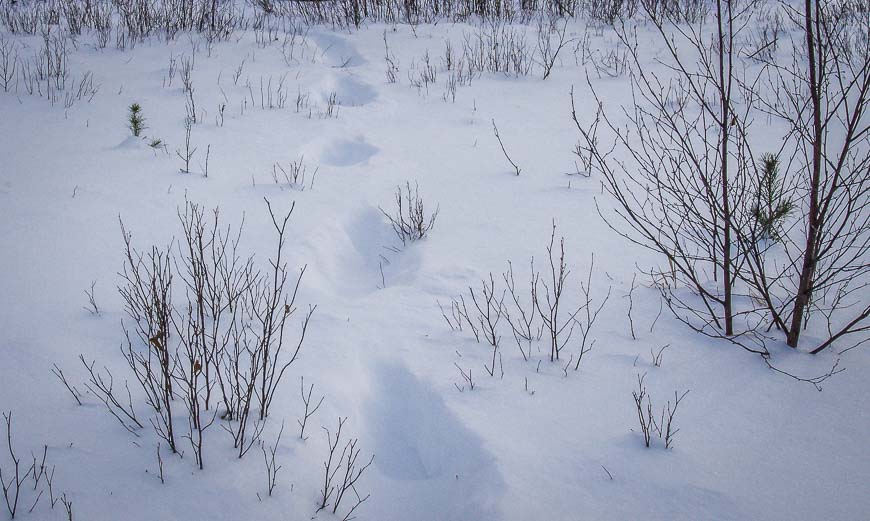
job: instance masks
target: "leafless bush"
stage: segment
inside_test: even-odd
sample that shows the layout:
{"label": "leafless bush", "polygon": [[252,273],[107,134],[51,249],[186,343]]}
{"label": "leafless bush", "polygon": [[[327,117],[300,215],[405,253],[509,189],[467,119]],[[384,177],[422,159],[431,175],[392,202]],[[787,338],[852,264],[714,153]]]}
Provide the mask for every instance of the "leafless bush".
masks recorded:
{"label": "leafless bush", "polygon": [[298,292],[306,267],[301,269],[291,290],[286,286],[288,279],[287,265],[282,260],[283,251],[286,238],[286,226],[295,207],[295,203],[280,222],[272,210],[271,204],[266,201],[277,236],[277,247],[274,259],[270,259],[270,269],[266,277],[261,278],[259,283],[251,284],[250,289],[253,305],[253,312],[259,331],[259,349],[263,352],[261,382],[259,391],[261,420],[267,416],[276,391],[286,371],[296,359],[302,346],[309,322],[317,306],[309,306],[308,312],[302,318],[299,338],[289,359],[282,360],[285,337],[284,333],[287,320],[293,316],[297,309],[295,305]]}
{"label": "leafless bush", "polygon": [[85,388],[105,405],[108,412],[129,432],[139,437],[138,430],[145,428],[137,416],[132,403],[132,395],[126,382],[124,384],[124,391],[126,395],[126,403],[122,402],[124,398],[117,396],[112,373],[105,367],[102,372],[94,368],[96,361],[87,362],[84,356],[80,354],[79,359],[89,375],[89,380],[84,383]]}
{"label": "leafless bush", "polygon": [[627,316],[629,323],[630,329],[630,333],[633,340],[637,339],[635,331],[633,316],[632,312],[634,308],[634,291],[636,288],[636,273],[634,273],[632,279],[630,288],[628,294],[623,297],[627,298],[629,303],[627,311]]}
{"label": "leafless bush", "polygon": [[615,25],[625,20],[644,14],[653,17],[667,17],[678,23],[697,24],[704,21],[709,11],[708,2],[701,0],[584,0],[580,2],[581,9],[590,19],[599,21],[609,25]]}
{"label": "leafless bush", "polygon": [[[179,70],[180,77],[182,82],[183,92],[187,95],[188,93],[192,94],[194,90],[192,73],[195,65],[195,55],[193,56],[181,56],[180,61],[181,67]],[[171,61],[169,70],[170,78],[170,85],[175,63]]]}
{"label": "leafless bush", "polygon": [[370,495],[361,496],[356,487],[358,481],[374,460],[374,454],[365,464],[358,459],[361,451],[358,447],[358,438],[350,439],[344,445],[342,451],[338,453],[337,448],[341,441],[342,428],[347,418],[339,418],[338,426],[334,438],[328,429],[323,427],[326,432],[329,450],[327,459],[324,463],[324,483],[321,493],[321,498],[317,512],[332,506],[332,514],[337,515],[342,501],[349,492],[353,492],[355,502],[345,514],[341,521],[351,520],[353,514],[365,501],[369,499]]}
{"label": "leafless bush", "polygon": [[5,467],[0,464],[0,486],[2,490],[6,507],[12,519],[14,519],[18,510],[22,490],[25,482],[33,470],[33,467],[26,469],[22,466],[20,458],[16,455],[12,439],[12,412],[2,413],[6,426],[6,439],[7,449],[11,465],[11,470],[7,470],[5,477],[3,471]]}
{"label": "leafless bush", "polygon": [[[172,271],[171,246],[164,250],[154,246],[145,256],[132,246],[132,236],[121,222],[121,229],[125,247],[125,264],[121,275],[124,282],[119,291],[125,303],[125,311],[133,322],[135,332],[140,344],[146,346],[145,351],[135,348],[130,334],[125,327],[126,347],[121,349],[130,369],[146,395],[146,402],[155,414],[151,422],[160,437],[166,441],[173,453],[177,452],[172,410],[174,394],[173,389],[173,374],[176,368],[170,345],[172,321]],[[89,370],[93,384],[99,389],[99,380],[94,378],[93,362],[88,365],[82,356],[81,361]],[[132,413],[132,402],[128,388],[129,413]],[[112,404],[118,409],[117,400],[111,399]],[[111,398],[111,393],[103,391],[106,398]],[[127,414],[129,418],[135,420],[135,415]],[[111,385],[111,373],[108,381]]]}
{"label": "leafless bush", "polygon": [[671,346],[670,344],[666,344],[660,348],[658,352],[654,352],[652,348],[650,349],[651,361],[654,367],[661,367],[663,354],[666,349]]}
{"label": "leafless bush", "polygon": [[613,25],[619,20],[632,17],[636,15],[641,0],[587,0],[580,3],[581,9],[588,18],[594,21],[602,22],[608,25]]}
{"label": "leafless bush", "polygon": [[[182,393],[182,398],[188,412],[188,433],[184,436],[190,443],[196,463],[200,469],[204,469],[203,442],[203,434],[214,422],[217,412],[207,415],[208,402],[214,381],[207,372],[212,363],[213,352],[209,348],[206,337],[205,308],[201,300],[197,299],[193,302],[188,300],[187,309],[181,313],[176,311],[173,321],[180,344],[174,355],[175,374],[173,375]],[[202,286],[195,286],[192,295],[205,296],[205,291]],[[196,277],[201,274],[197,273],[195,267],[192,275]],[[201,280],[196,283],[205,282]]]}
{"label": "leafless bush", "polygon": [[0,85],[2,85],[4,92],[9,92],[11,86],[18,76],[19,56],[17,43],[0,35]]}
{"label": "leafless bush", "polygon": [[271,74],[266,80],[261,74],[259,81],[259,100],[256,99],[254,89],[249,80],[246,83],[252,106],[265,110],[281,109],[285,108],[289,97],[289,92],[286,84],[287,72],[275,79]]}
{"label": "leafless bush", "polygon": [[677,410],[679,405],[689,391],[680,394],[675,390],[673,403],[669,400],[663,409],[659,420],[656,421],[651,400],[644,385],[645,375],[637,375],[638,389],[632,393],[639,423],[646,447],[650,447],[653,435],[664,441],[665,449],[672,448],[674,439],[679,430],[674,423]]}
{"label": "leafless bush", "polygon": [[312,400],[311,400],[314,384],[311,384],[306,395],[304,383],[304,377],[301,377],[301,395],[304,406],[304,411],[302,419],[297,421],[300,427],[300,431],[299,438],[304,441],[308,439],[303,435],[307,424],[308,419],[315,414],[322,404],[324,400],[325,396],[321,396],[318,402],[312,407]]}
{"label": "leafless bush", "polygon": [[452,331],[463,331],[463,315],[458,303],[455,299],[451,299],[450,312],[450,316],[448,316],[439,300],[437,303],[442,315],[445,320]]}
{"label": "leafless bush", "polygon": [[492,120],[493,130],[494,134],[498,142],[505,157],[514,169],[518,177],[522,171],[513,160],[509,156],[505,148],[494,119]]}
{"label": "leafless bush", "polygon": [[416,181],[412,192],[410,182],[406,182],[404,192],[401,186],[397,187],[395,195],[396,209],[395,214],[391,214],[379,207],[384,216],[388,219],[394,231],[403,244],[423,239],[434,225],[440,207],[436,207],[435,211],[428,215],[425,210],[423,200],[419,193],[419,189]]}
{"label": "leafless bush", "polygon": [[775,58],[780,46],[780,37],[784,36],[784,29],[781,12],[776,5],[770,9],[765,19],[759,21],[759,27],[752,31],[749,37],[750,41],[749,47],[745,52],[746,56],[750,59],[756,60],[762,63],[771,63]]}
{"label": "leafless bush", "polygon": [[183,161],[184,166],[180,168],[180,172],[185,173],[190,173],[190,162],[197,150],[197,147],[191,145],[191,138],[192,126],[196,121],[188,115],[185,119],[185,147],[183,152],[179,149],[176,150],[176,155]]}
{"label": "leafless bush", "polygon": [[560,359],[561,352],[568,344],[573,334],[574,328],[577,323],[576,318],[583,307],[569,309],[566,316],[562,307],[563,302],[563,295],[570,272],[565,260],[564,243],[564,237],[560,238],[558,252],[555,247],[556,226],[554,222],[549,244],[547,248],[549,265],[549,272],[538,278],[544,291],[542,295],[537,285],[534,289],[534,296],[535,308],[541,318],[544,331],[547,335],[549,346],[549,357],[551,362]]}
{"label": "leafless bush", "polygon": [[399,69],[396,58],[391,52],[388,45],[386,29],[383,36],[385,51],[386,75],[388,83],[394,84],[398,82],[398,77]]}
{"label": "leafless bush", "polygon": [[556,18],[551,16],[545,18],[545,13],[542,11],[537,23],[537,47],[543,72],[543,79],[546,80],[551,73],[556,63],[558,56],[562,49],[571,43],[570,39],[566,38],[567,26],[569,21],[566,17],[560,27]]}
{"label": "leafless bush", "polygon": [[445,92],[443,96],[444,101],[450,101],[455,103],[456,99],[456,95],[459,84],[459,75],[455,72],[451,71],[447,76],[445,83]]}
{"label": "leafless bush", "polygon": [[629,72],[631,63],[630,52],[625,48],[624,44],[620,43],[614,48],[610,48],[606,50],[595,50],[589,54],[589,58],[594,68],[599,79],[606,77],[613,78],[617,78],[622,76]]}
{"label": "leafless bush", "polygon": [[[122,351],[133,376],[138,380],[151,415],[150,422],[158,436],[175,452],[179,451],[178,402],[182,402],[188,429],[181,436],[190,443],[197,466],[204,468],[205,431],[220,417],[220,426],[231,435],[240,458],[259,442],[271,404],[287,370],[299,355],[314,307],[310,307],[301,320],[299,338],[291,342],[286,326],[296,313],[295,303],[304,267],[292,283],[283,256],[287,225],[293,208],[280,220],[266,201],[277,236],[277,251],[264,271],[256,270],[253,256],[242,258],[237,251],[243,227],[234,230],[220,222],[218,209],[209,218],[202,206],[188,202],[178,215],[184,238],[163,249],[154,247],[145,255],[133,247],[130,233],[122,226],[126,257],[120,290],[134,332],[125,329],[126,341]],[[97,371],[94,363],[79,357],[91,377],[86,387],[105,404],[110,413],[129,431],[137,435],[143,424],[135,413],[133,394],[125,383],[123,393],[119,393],[109,370]],[[65,378],[59,370],[55,374],[64,382]],[[184,296],[173,301],[173,292]],[[75,387],[67,386],[76,397]]]}
{"label": "leafless bush", "polygon": [[[637,375],[638,383],[638,390],[632,392],[637,414],[639,424],[644,440],[646,447],[650,447],[651,438],[655,428],[655,420],[653,415],[651,402],[647,394],[644,384],[645,375]],[[646,403],[643,402],[646,398]]]}
{"label": "leafless bush", "polygon": [[52,367],[51,371],[65,387],[73,397],[76,401],[79,406],[83,405],[82,404],[81,399],[81,394],[75,386],[69,382],[66,376],[61,368],[55,363]]}
{"label": "leafless bush", "polygon": [[420,60],[419,64],[412,61],[411,65],[408,70],[408,79],[410,85],[418,89],[418,93],[422,95],[423,93],[428,94],[429,89],[429,85],[437,83],[437,70],[430,57],[428,49]]}
{"label": "leafless bush", "polygon": [[64,510],[66,514],[67,521],[73,521],[73,513],[72,506],[73,504],[71,499],[67,497],[65,492],[60,499],[64,507]]}
{"label": "leafless bush", "polygon": [[674,438],[680,429],[675,427],[674,421],[677,409],[683,398],[690,392],[688,390],[680,394],[676,390],[674,393],[674,399],[673,403],[669,400],[663,410],[659,424],[660,428],[659,433],[660,437],[664,440],[666,449],[672,448]]}
{"label": "leafless bush", "polygon": [[156,453],[158,468],[158,477],[160,480],[161,484],[165,484],[164,461],[161,454],[160,447],[160,442],[156,446]]}
{"label": "leafless bush", "polygon": [[88,298],[88,306],[83,308],[87,310],[87,311],[93,315],[98,316],[101,314],[99,307],[96,302],[94,292],[96,281],[93,281],[90,286],[90,290],[83,290]]}
{"label": "leafless bush", "polygon": [[262,352],[256,346],[251,326],[245,323],[251,317],[245,316],[232,322],[230,329],[230,341],[228,347],[222,353],[217,374],[223,397],[224,409],[221,427],[232,436],[234,445],[238,452],[238,457],[242,458],[259,440],[265,425],[259,418],[255,407],[257,382],[260,376]]}
{"label": "leafless bush", "polygon": [[[466,371],[460,366],[456,363],[454,363],[455,367],[459,370],[461,376],[468,386],[469,390],[473,391],[475,387],[474,380],[473,382],[472,372],[470,368]],[[456,384],[454,384],[459,391],[462,392],[464,391],[464,386],[462,387]]]}
{"label": "leafless bush", "polygon": [[497,330],[497,326],[503,316],[504,302],[506,291],[504,289],[499,297],[493,275],[490,273],[488,283],[485,279],[481,281],[481,290],[476,294],[473,287],[469,286],[468,291],[477,313],[476,320],[485,339],[492,349],[490,365],[484,364],[484,368],[490,376],[494,376],[496,359],[500,356],[499,351],[501,337]]}
{"label": "leafless bush", "polygon": [[535,298],[539,275],[534,268],[534,260],[530,264],[531,281],[528,290],[528,305],[522,303],[525,299],[515,283],[512,263],[508,261],[508,271],[502,275],[512,304],[509,311],[507,306],[503,306],[503,312],[519,349],[524,360],[528,361],[532,355],[532,346],[533,342],[540,340],[543,332],[542,326],[535,326],[537,314],[535,306]]}
{"label": "leafless bush", "polygon": [[128,1],[108,2],[90,2],[83,0],[70,0],[60,3],[53,3],[24,0],[19,2],[9,2],[0,21],[12,32],[34,34],[46,27],[61,26],[75,37],[88,28],[96,33],[97,45],[105,49],[113,33],[118,49],[130,48],[150,35],[159,34],[169,41],[181,32],[196,31],[204,35],[207,40],[226,39],[234,29],[243,26],[242,7],[231,2],[216,2],[209,0],[200,0],[186,3],[178,0],[159,0],[143,3],[136,3]]}
{"label": "leafless bush", "polygon": [[26,508],[26,513],[32,514],[42,498],[47,494],[50,506],[53,510],[57,500],[55,496],[54,483],[55,467],[48,464],[48,445],[43,445],[39,453],[35,454],[31,453],[31,462],[28,466],[17,453],[13,439],[12,411],[2,413],[5,425],[6,458],[0,459],[0,489],[4,505],[12,520]]}
{"label": "leafless bush", "polygon": [[592,255],[586,280],[580,282],[580,291],[582,299],[580,306],[580,311],[577,315],[576,321],[580,331],[581,342],[579,351],[574,370],[578,370],[583,357],[587,353],[592,349],[597,339],[591,337],[591,333],[597,319],[610,297],[612,288],[608,287],[607,293],[599,302],[595,302],[592,296],[592,284],[594,268],[594,255]]}
{"label": "leafless bush", "polygon": [[469,67],[477,71],[498,72],[515,76],[524,76],[529,74],[533,65],[533,59],[526,41],[524,31],[512,28],[498,20],[493,19],[481,25],[475,34],[464,34],[463,60]]}
{"label": "leafless bush", "polygon": [[[280,184],[282,177],[284,182],[291,188],[299,190],[305,190],[305,184],[307,172],[307,167],[302,156],[299,160],[290,162],[288,169],[286,169],[277,162],[273,164],[272,176],[275,183]],[[314,179],[319,169],[317,167],[311,175],[308,189],[313,188]]]}
{"label": "leafless bush", "polygon": [[277,475],[282,466],[277,464],[276,458],[276,454],[284,428],[283,422],[281,428],[274,443],[267,448],[265,442],[260,446],[264,457],[265,467],[267,478],[267,485],[268,495],[272,496],[273,492],[277,485]]}
{"label": "leafless bush", "polygon": [[[603,109],[603,105],[598,103],[594,119],[588,127],[584,127],[583,134],[585,138],[578,141],[575,146],[574,153],[577,157],[579,161],[579,165],[575,164],[577,175],[588,178],[592,176],[596,164],[594,153],[599,145],[598,131],[598,127],[600,123]],[[602,157],[609,157],[610,151],[601,151]],[[573,85],[571,91],[571,96],[573,100]],[[580,125],[579,120],[575,124]]]}
{"label": "leafless bush", "polygon": [[[577,371],[583,358],[592,348],[596,340],[592,332],[599,315],[609,300],[611,288],[600,299],[593,296],[594,255],[585,279],[579,282],[579,302],[567,291],[570,270],[565,259],[564,238],[560,239],[558,252],[555,245],[556,226],[554,222],[548,247],[549,273],[543,276],[535,269],[534,258],[530,263],[528,297],[523,296],[523,290],[517,287],[512,263],[508,261],[508,271],[502,274],[505,285],[500,294],[492,274],[481,282],[481,290],[477,291],[472,287],[468,288],[468,301],[463,294],[451,299],[449,315],[439,302],[441,314],[452,331],[463,332],[465,325],[479,344],[482,338],[492,347],[491,361],[483,366],[489,375],[494,376],[496,358],[501,365],[502,357],[500,347],[501,336],[497,325],[504,316],[524,360],[528,361],[532,356],[533,347],[546,332],[550,361],[560,360],[562,350],[571,343],[575,328],[580,331],[579,352],[571,354],[570,359],[563,369],[566,374],[571,366]],[[470,375],[457,365],[467,383],[471,386]]]}
{"label": "leafless bush", "polygon": [[337,96],[337,92],[332,91],[327,99],[326,107],[324,111],[322,112],[321,117],[325,119],[332,118],[338,118],[339,108],[340,104]]}

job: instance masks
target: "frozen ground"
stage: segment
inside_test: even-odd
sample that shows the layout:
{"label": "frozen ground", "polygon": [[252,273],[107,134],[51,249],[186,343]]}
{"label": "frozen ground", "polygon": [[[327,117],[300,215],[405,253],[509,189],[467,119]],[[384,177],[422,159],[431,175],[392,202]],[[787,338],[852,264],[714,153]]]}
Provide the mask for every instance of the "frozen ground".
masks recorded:
{"label": "frozen ground", "polygon": [[[91,70],[98,93],[67,108],[21,92],[0,95],[0,410],[14,410],[15,442],[25,456],[47,444],[58,487],[72,498],[77,520],[262,520],[331,519],[333,515],[315,512],[327,442],[321,425],[334,429],[338,416],[349,416],[346,428],[375,459],[359,488],[372,496],[357,512],[362,520],[754,519],[867,519],[870,514],[870,410],[867,405],[869,351],[855,348],[840,360],[846,371],[825,382],[823,392],[774,373],[757,357],[688,332],[665,311],[651,329],[660,308],[658,292],[642,282],[633,295],[636,341],[629,334],[627,294],[636,268],[653,260],[606,228],[595,205],[610,206],[598,180],[571,176],[576,132],[570,119],[569,89],[574,86],[578,107],[588,121],[595,114],[583,71],[568,48],[549,79],[485,74],[445,102],[446,78],[441,58],[448,38],[456,46],[474,26],[444,23],[416,27],[372,25],[351,33],[313,27],[288,60],[278,44],[261,47],[249,32],[210,46],[196,37],[141,43],[131,50],[97,49],[83,41],[69,56],[74,77]],[[123,262],[119,215],[139,247],[165,243],[180,232],[176,211],[186,199],[219,209],[226,223],[245,220],[244,248],[268,259],[274,239],[264,196],[280,214],[295,204],[286,253],[291,267],[307,265],[299,302],[317,305],[304,347],[280,391],[263,439],[274,441],[283,418],[287,428],[277,455],[281,469],[275,494],[268,498],[262,453],[236,460],[230,438],[218,426],[209,430],[205,470],[197,471],[191,458],[166,457],[166,485],[156,478],[155,434],[129,435],[87,394],[79,407],[49,371],[55,362],[77,383],[84,379],[79,353],[124,374],[119,348],[124,309],[116,287]],[[518,280],[526,281],[531,256],[542,266],[553,220],[564,240],[575,290],[595,254],[594,297],[613,291],[594,332],[597,342],[576,372],[550,363],[540,351],[525,363],[507,331],[503,332],[503,378],[484,373],[490,351],[467,333],[451,332],[437,308],[491,272],[498,278],[512,260]],[[631,395],[641,372],[657,408],[678,390],[691,390],[679,409],[677,446],[644,448]],[[395,186],[416,181],[427,205],[441,209],[428,238],[402,248],[378,207],[391,208]],[[178,71],[169,85],[169,62],[195,58],[192,76],[199,119],[190,139],[198,149],[189,174],[179,173],[186,101]],[[296,437],[301,375],[326,397],[303,442]],[[273,165],[302,159],[315,176],[312,188],[297,190],[272,178]],[[798,374],[816,374],[831,365],[833,354],[813,358],[776,349],[776,361]],[[141,104],[150,137],[164,140],[166,153],[130,136],[124,118],[132,101]],[[629,99],[626,78],[592,75],[592,82],[614,106]],[[428,89],[408,85],[427,51],[440,74]],[[261,108],[261,91],[274,90],[282,77],[286,106]],[[64,513],[43,503],[21,519],[62,519]],[[399,68],[397,84],[386,82],[384,37]],[[493,136],[492,119],[522,174],[516,177]],[[604,30],[591,32],[592,48],[611,49],[614,37]],[[92,280],[101,316],[83,310]],[[472,371],[476,389],[457,391],[464,383],[455,364]],[[667,345],[661,367],[653,367],[649,349]],[[20,45],[38,49],[41,37],[15,37]],[[339,104],[336,117],[325,117],[333,92]],[[571,22],[570,35],[584,34],[583,22]],[[202,176],[208,146],[208,178]]]}

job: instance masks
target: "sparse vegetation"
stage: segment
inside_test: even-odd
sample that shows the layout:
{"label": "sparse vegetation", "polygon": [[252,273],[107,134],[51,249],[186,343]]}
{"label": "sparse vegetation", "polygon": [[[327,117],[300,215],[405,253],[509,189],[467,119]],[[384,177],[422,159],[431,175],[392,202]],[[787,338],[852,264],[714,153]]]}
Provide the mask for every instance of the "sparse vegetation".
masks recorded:
{"label": "sparse vegetation", "polygon": [[[733,504],[747,518],[798,517],[809,511],[861,517],[861,467],[867,421],[860,398],[867,359],[855,350],[870,343],[870,125],[870,8],[858,0],[788,2],[671,0],[0,0],[0,237],[3,241],[0,318],[0,400],[23,411],[5,414],[5,443],[0,440],[0,519],[74,518],[102,521],[120,504],[145,517],[390,519],[420,511],[433,518],[572,517],[578,484],[586,489],[582,512],[642,519],[660,491],[678,490],[676,500],[656,504],[661,517],[721,516]],[[797,502],[752,501],[748,487],[719,487],[736,453],[753,463],[771,498],[809,489]],[[614,502],[597,490],[651,479],[677,461],[668,483],[633,488],[637,499]],[[669,453],[683,427],[693,431],[678,444],[692,459]],[[60,480],[77,479],[71,492],[57,489],[54,462]],[[814,483],[827,482],[838,494],[821,494]],[[121,218],[121,244],[110,219]]]}

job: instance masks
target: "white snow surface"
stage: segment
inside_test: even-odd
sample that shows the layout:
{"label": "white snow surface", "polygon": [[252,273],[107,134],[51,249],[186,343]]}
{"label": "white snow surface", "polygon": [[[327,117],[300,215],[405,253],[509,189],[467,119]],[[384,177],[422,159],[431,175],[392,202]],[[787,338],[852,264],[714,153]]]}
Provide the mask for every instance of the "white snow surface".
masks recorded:
{"label": "white snow surface", "polygon": [[[408,72],[427,51],[440,71],[445,40],[458,44],[475,26],[445,23],[415,27],[372,24],[352,33],[314,26],[289,62],[276,45],[260,48],[248,32],[210,46],[196,36],[141,42],[133,50],[97,49],[83,40],[69,58],[74,75],[92,71],[100,92],[67,108],[21,92],[0,94],[0,409],[14,411],[14,442],[26,459],[46,443],[57,487],[73,499],[76,518],[91,521],[341,519],[325,511],[315,514],[328,428],[347,415],[347,431],[374,460],[359,489],[372,496],[358,511],[359,519],[390,520],[870,519],[870,412],[867,401],[870,354],[864,347],[842,355],[844,371],[824,383],[823,392],[770,371],[761,359],[736,347],[692,333],[664,311],[651,330],[660,308],[659,293],[639,276],[632,313],[637,340],[629,332],[627,296],[634,272],[657,259],[609,230],[595,208],[612,206],[598,179],[574,176],[572,149],[578,137],[569,115],[572,84],[582,119],[590,121],[595,111],[583,68],[567,49],[549,79],[487,74],[458,89],[455,102],[443,100],[446,73],[424,91],[409,85]],[[76,384],[84,379],[79,353],[127,379],[121,354],[123,303],[117,291],[123,258],[119,216],[140,248],[166,243],[180,232],[177,213],[187,199],[220,210],[224,223],[246,222],[241,249],[264,261],[272,254],[275,237],[263,197],[281,214],[294,205],[285,255],[291,268],[308,265],[298,302],[318,305],[300,356],[284,379],[263,436],[270,443],[284,421],[277,490],[268,498],[261,452],[236,459],[230,437],[217,426],[208,431],[204,471],[190,457],[166,457],[166,485],[156,479],[155,435],[150,428],[132,437],[89,394],[79,407],[49,371],[56,362]],[[542,268],[554,220],[571,268],[572,299],[594,256],[593,296],[600,299],[612,285],[612,295],[594,332],[597,342],[576,372],[548,361],[541,350],[525,363],[507,329],[502,332],[504,377],[486,375],[489,351],[466,332],[451,332],[437,308],[493,272],[497,281],[511,259],[519,282],[526,283],[530,257]],[[656,409],[679,391],[690,390],[679,412],[675,448],[643,447],[631,393],[643,372]],[[441,210],[427,238],[402,247],[378,208],[392,209],[395,186],[416,181],[427,205]],[[191,138],[198,150],[189,174],[180,173],[176,151],[184,142],[185,99],[178,76],[166,86],[170,57],[192,56],[197,45],[193,77],[199,119]],[[807,355],[774,346],[774,360],[796,374],[813,375],[828,369],[837,354]],[[300,376],[326,398],[302,441],[298,437]],[[272,180],[272,166],[302,159],[315,176],[313,187],[300,190]],[[126,108],[134,101],[142,105],[149,137],[163,139],[169,152],[151,149],[125,129]],[[589,77],[613,113],[630,99],[627,78]],[[287,98],[285,108],[260,109],[260,81],[274,85],[283,74]],[[399,64],[398,83],[386,82],[383,35]],[[43,502],[20,519],[63,519],[63,512]],[[493,136],[492,119],[522,173],[516,177]],[[608,50],[616,40],[607,29],[593,34],[593,46]],[[476,389],[458,391],[463,382],[455,363],[472,371]],[[102,315],[83,310],[92,280]],[[337,117],[320,117],[334,91],[339,104]],[[649,351],[667,344],[661,367],[653,367]],[[41,37],[13,36],[21,45],[38,48]],[[295,111],[297,93],[307,96],[307,108]],[[586,23],[574,21],[568,32],[580,35]],[[223,126],[217,123],[219,104],[226,103]],[[144,415],[144,403],[133,387],[136,405]],[[209,146],[208,177],[201,175]],[[231,77],[244,61],[238,85]]]}

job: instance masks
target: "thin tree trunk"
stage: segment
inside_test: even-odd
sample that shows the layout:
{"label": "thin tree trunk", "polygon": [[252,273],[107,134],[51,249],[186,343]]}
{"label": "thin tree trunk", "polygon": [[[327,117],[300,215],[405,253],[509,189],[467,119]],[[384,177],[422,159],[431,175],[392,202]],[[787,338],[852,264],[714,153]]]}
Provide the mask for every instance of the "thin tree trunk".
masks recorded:
{"label": "thin tree trunk", "polygon": [[[821,56],[816,54],[816,35],[813,29],[813,0],[805,0],[805,26],[809,71],[809,83],[813,115],[812,165],[808,219],[807,238],[803,254],[803,261],[792,316],[791,324],[787,336],[787,343],[790,347],[797,348],[804,314],[811,298],[813,281],[817,262],[817,239],[821,223],[819,217],[819,193],[821,178],[822,136],[820,80],[818,76],[822,71],[817,69]],[[816,12],[815,23],[818,24],[819,11],[818,0],[815,3]]]}
{"label": "thin tree trunk", "polygon": [[[733,335],[732,287],[733,280],[731,267],[731,213],[729,197],[728,158],[730,115],[730,64],[729,62],[728,81],[726,85],[725,42],[725,35],[723,29],[723,16],[721,0],[717,0],[717,11],[719,50],[719,87],[721,116],[719,121],[721,137],[720,151],[723,224],[723,262],[724,308],[725,334],[729,336]],[[730,0],[728,4],[729,43],[728,50],[730,63],[731,47],[731,37]]]}

